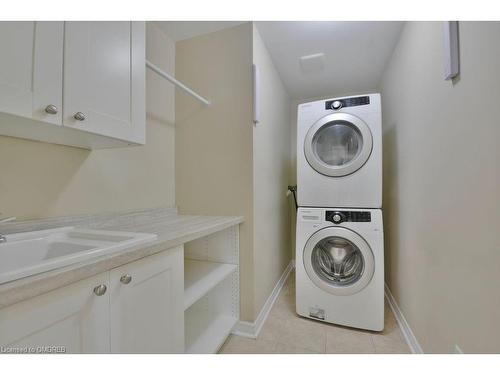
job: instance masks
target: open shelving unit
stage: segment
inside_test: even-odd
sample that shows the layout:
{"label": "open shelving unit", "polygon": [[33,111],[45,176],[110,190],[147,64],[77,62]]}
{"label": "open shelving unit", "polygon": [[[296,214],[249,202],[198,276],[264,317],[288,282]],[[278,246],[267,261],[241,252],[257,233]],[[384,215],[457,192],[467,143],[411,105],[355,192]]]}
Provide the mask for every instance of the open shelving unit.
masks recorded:
{"label": "open shelving unit", "polygon": [[215,353],[224,342],[238,320],[232,309],[231,303],[232,285],[234,281],[230,277],[218,285],[202,298],[185,311],[185,329],[186,353]]}
{"label": "open shelving unit", "polygon": [[184,309],[186,310],[236,270],[239,266],[233,264],[220,263],[205,261],[185,259],[185,281],[184,304]]}
{"label": "open shelving unit", "polygon": [[237,225],[206,237],[185,244],[184,300],[185,318],[185,353],[216,353],[224,342],[239,319],[239,229]]}

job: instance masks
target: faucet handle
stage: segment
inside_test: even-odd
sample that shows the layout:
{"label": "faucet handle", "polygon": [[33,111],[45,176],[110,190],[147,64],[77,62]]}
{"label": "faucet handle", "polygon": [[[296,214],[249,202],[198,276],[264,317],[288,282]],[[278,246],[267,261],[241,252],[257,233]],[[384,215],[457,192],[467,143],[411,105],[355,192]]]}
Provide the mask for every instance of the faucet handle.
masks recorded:
{"label": "faucet handle", "polygon": [[6,218],[0,218],[0,223],[4,223],[9,222],[16,220],[16,217],[8,217]]}

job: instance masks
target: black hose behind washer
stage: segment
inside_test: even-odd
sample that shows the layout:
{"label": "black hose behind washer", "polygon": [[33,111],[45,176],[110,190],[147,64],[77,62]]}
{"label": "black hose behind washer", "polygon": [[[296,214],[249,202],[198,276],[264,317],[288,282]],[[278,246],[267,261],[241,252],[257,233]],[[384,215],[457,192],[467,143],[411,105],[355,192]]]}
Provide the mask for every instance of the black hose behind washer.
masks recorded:
{"label": "black hose behind washer", "polygon": [[295,202],[296,211],[298,208],[297,200],[296,196],[297,186],[295,185],[289,185],[288,188],[289,191],[292,192],[294,199],[294,204]]}

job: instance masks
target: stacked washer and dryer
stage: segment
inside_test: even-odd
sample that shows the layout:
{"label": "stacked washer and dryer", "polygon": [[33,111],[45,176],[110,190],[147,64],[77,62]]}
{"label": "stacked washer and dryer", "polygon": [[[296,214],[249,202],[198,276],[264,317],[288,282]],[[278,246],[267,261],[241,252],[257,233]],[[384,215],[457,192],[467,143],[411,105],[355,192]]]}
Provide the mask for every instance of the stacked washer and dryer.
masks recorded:
{"label": "stacked washer and dryer", "polygon": [[297,131],[297,200],[298,204],[296,250],[296,307],[298,315],[331,323],[381,332],[384,327],[384,263],[383,230],[381,207],[382,201],[382,158],[381,101],[379,93],[366,95],[330,99],[301,104],[298,108]]}

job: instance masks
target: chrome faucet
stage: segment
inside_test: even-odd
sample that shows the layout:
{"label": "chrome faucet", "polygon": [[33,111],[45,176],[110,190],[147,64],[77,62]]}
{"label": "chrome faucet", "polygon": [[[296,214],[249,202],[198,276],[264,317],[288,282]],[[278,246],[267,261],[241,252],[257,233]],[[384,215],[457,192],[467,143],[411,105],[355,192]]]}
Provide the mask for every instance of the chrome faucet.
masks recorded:
{"label": "chrome faucet", "polygon": [[[16,217],[7,217],[9,218],[0,219],[0,224],[16,220]],[[4,243],[8,241],[7,240],[6,236],[0,233],[0,243]]]}

